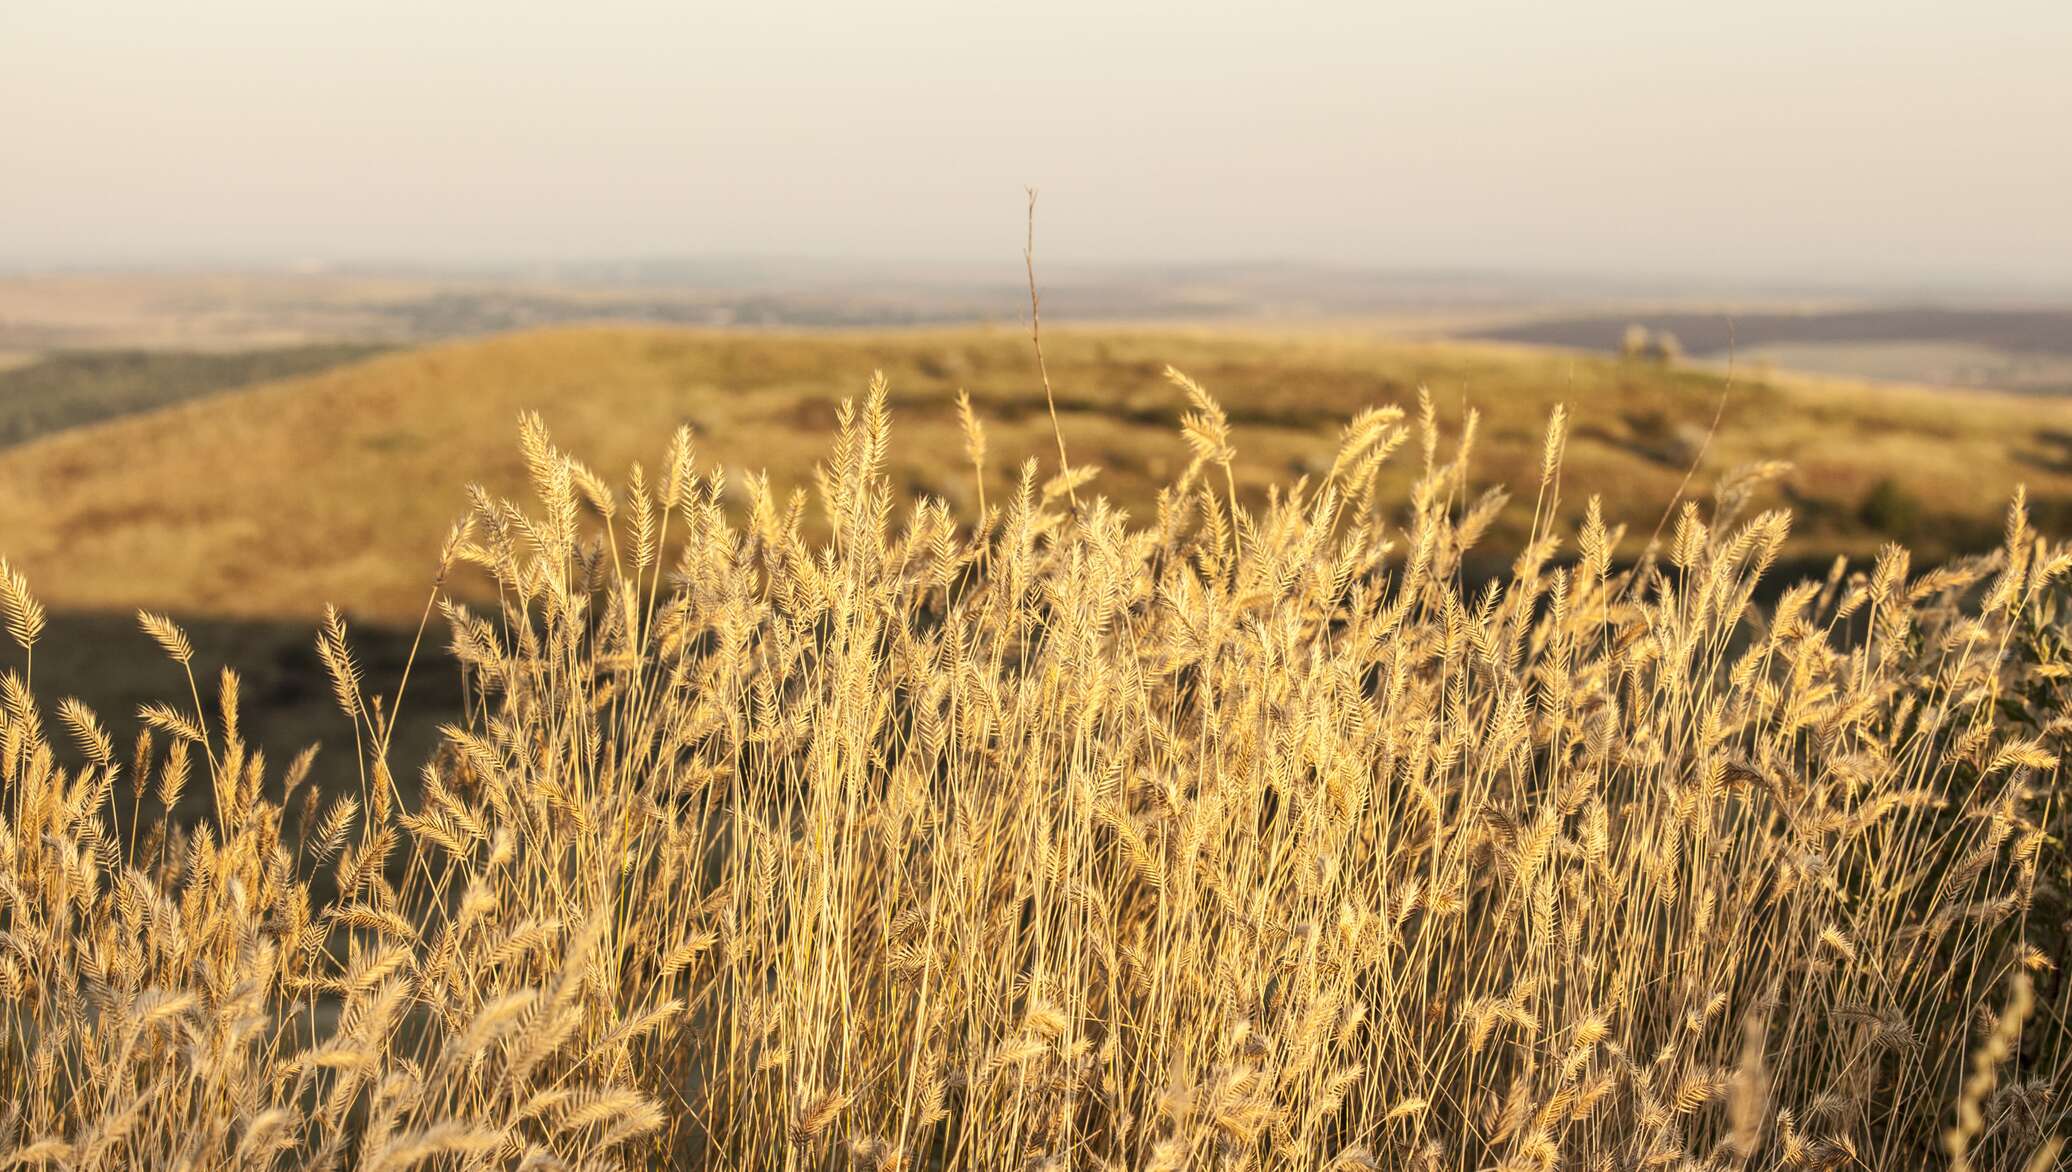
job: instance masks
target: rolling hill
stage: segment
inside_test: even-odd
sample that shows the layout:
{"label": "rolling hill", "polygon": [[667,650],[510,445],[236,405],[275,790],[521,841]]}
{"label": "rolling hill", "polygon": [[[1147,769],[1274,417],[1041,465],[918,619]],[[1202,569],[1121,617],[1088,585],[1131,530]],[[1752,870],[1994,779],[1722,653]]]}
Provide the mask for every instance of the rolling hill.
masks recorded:
{"label": "rolling hill", "polygon": [[[0,452],[0,546],[54,612],[33,664],[39,692],[83,697],[122,739],[135,734],[137,706],[184,691],[185,683],[131,617],[139,607],[172,613],[191,629],[204,679],[226,664],[242,672],[247,723],[274,753],[349,737],[310,641],[323,604],[335,601],[355,620],[354,645],[372,688],[392,696],[402,677],[441,541],[472,480],[506,495],[525,491],[516,427],[520,411],[541,410],[560,444],[615,480],[637,459],[653,467],[677,423],[695,427],[700,468],[767,469],[780,487],[806,485],[833,432],[839,399],[863,393],[873,369],[886,372],[894,399],[892,472],[907,489],[938,494],[967,513],[976,503],[953,398],[967,387],[989,429],[989,501],[1003,500],[1020,460],[1056,454],[1027,337],[1010,329],[868,334],[727,333],[598,326],[439,344],[63,429]],[[1418,385],[1429,386],[1450,446],[1468,403],[1484,412],[1473,465],[1479,483],[1534,486],[1546,413],[1559,401],[1572,407],[1563,511],[1579,511],[1592,491],[1644,537],[1672,498],[1719,405],[1724,380],[1711,373],[1483,343],[1402,343],[1349,334],[1107,330],[1050,332],[1045,344],[1073,461],[1103,466],[1095,487],[1144,515],[1151,492],[1188,457],[1176,427],[1183,401],[1162,375],[1171,361],[1220,396],[1233,421],[1243,496],[1325,466],[1344,418],[1372,403],[1415,405]],[[1798,514],[1788,555],[1808,564],[1841,552],[1867,556],[1891,533],[1926,557],[1993,543],[2008,493],[2025,481],[2046,531],[2072,520],[2072,406],[2061,401],[1770,377],[1737,381],[1692,489],[1701,492],[1733,465],[1771,457],[1797,462],[1778,497]],[[462,693],[446,655],[419,657],[396,735],[401,760],[427,755]],[[1512,548],[1530,513],[1530,497],[1502,517],[1484,548]],[[317,771],[327,786],[351,781],[350,751],[324,754]],[[1413,443],[1396,455],[1398,487],[1420,458]]]}
{"label": "rolling hill", "polygon": [[[636,459],[654,463],[675,424],[694,426],[701,466],[770,471],[780,486],[804,484],[834,427],[836,405],[882,368],[893,386],[895,477],[968,510],[974,497],[953,405],[956,388],[968,387],[990,432],[994,486],[1004,492],[1020,459],[1054,450],[1026,336],[1008,330],[814,335],[597,326],[440,344],[60,432],[0,453],[0,545],[56,609],[117,612],[143,606],[189,615],[308,623],[328,600],[375,621],[413,622],[422,608],[438,543],[473,480],[505,494],[524,488],[514,420],[522,410],[540,409],[559,443],[616,481]],[[1045,339],[1072,459],[1104,468],[1096,488],[1138,510],[1186,456],[1175,425],[1183,404],[1161,375],[1168,361],[1202,381],[1230,410],[1242,456],[1241,491],[1321,468],[1344,418],[1371,403],[1415,403],[1418,386],[1428,386],[1450,431],[1470,404],[1484,413],[1476,463],[1480,482],[1530,485],[1547,411],[1564,400],[1573,414],[1564,499],[1578,509],[1591,491],[1642,534],[1652,529],[1698,449],[1724,386],[1714,373],[1484,344],[1376,342],[1353,334],[1060,331]],[[1989,542],[2009,493],[2025,481],[2045,523],[2072,498],[2072,403],[1774,377],[1737,383],[1693,489],[1704,490],[1723,469],[1754,459],[1792,459],[1798,468],[1782,492],[1799,516],[1790,553],[1809,558],[1870,552],[1891,531],[1932,555]]]}
{"label": "rolling hill", "polygon": [[382,348],[367,344],[333,343],[277,348],[220,351],[66,350],[44,355],[22,354],[13,362],[0,355],[0,450],[49,434],[256,384],[302,375],[369,357]]}

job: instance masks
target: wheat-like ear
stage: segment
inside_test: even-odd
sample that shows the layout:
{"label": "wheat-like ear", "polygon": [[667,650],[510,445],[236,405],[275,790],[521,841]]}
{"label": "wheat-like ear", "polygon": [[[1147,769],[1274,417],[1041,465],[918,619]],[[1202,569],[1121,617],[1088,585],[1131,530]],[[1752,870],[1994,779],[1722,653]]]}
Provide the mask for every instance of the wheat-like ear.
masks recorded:
{"label": "wheat-like ear", "polygon": [[44,631],[46,619],[44,608],[30,592],[25,578],[4,559],[0,557],[0,612],[4,612],[6,628],[11,638],[26,651],[31,650]]}
{"label": "wheat-like ear", "polygon": [[569,458],[569,472],[574,484],[595,511],[607,522],[615,518],[617,510],[616,496],[604,479],[579,460]]}
{"label": "wheat-like ear", "polygon": [[[1234,538],[1243,533],[1243,523],[1236,496],[1233,466],[1236,452],[1232,444],[1227,414],[1201,385],[1169,364],[1165,369],[1165,378],[1185,393],[1193,410],[1182,418],[1183,436],[1193,453],[1193,460],[1186,478],[1191,479],[1204,464],[1215,464],[1224,471],[1226,498]],[[1242,551],[1241,537],[1232,548]]]}
{"label": "wheat-like ear", "polygon": [[1556,404],[1549,418],[1544,439],[1541,466],[1541,483],[1544,487],[1552,482],[1563,461],[1567,439],[1567,409],[1565,404]]}
{"label": "wheat-like ear", "polygon": [[140,706],[138,714],[140,720],[148,726],[170,734],[182,741],[199,744],[206,740],[203,730],[195,719],[161,702],[153,702]]}
{"label": "wheat-like ear", "polygon": [[1183,435],[1194,453],[1197,464],[1210,463],[1227,467],[1236,455],[1232,445],[1227,414],[1201,385],[1174,367],[1166,366],[1164,373],[1166,379],[1185,393],[1193,410],[1182,418]]}
{"label": "wheat-like ear", "polygon": [[965,453],[974,470],[977,493],[978,515],[983,518],[985,511],[985,465],[987,450],[986,436],[982,423],[975,414],[968,392],[960,388],[957,394],[958,413],[965,440]]}
{"label": "wheat-like ear", "polygon": [[1408,438],[1408,431],[1399,425],[1405,414],[1399,406],[1362,409],[1342,431],[1340,445],[1328,475],[1329,480],[1343,484],[1354,468],[1368,469],[1376,466]]}
{"label": "wheat-like ear", "polygon": [[78,746],[96,767],[105,767],[115,759],[113,743],[90,708],[76,698],[68,697],[59,704],[60,717],[71,731]]}
{"label": "wheat-like ear", "polygon": [[[201,741],[200,729],[189,726],[176,733],[167,753],[167,758],[160,768],[157,794],[161,807],[169,814],[177,808],[191,773],[191,755],[190,744]],[[172,717],[174,722],[184,724],[175,713],[165,709],[164,715]],[[147,713],[146,721],[160,727]]]}
{"label": "wheat-like ear", "polygon": [[317,636],[316,649],[333,686],[334,698],[345,715],[356,720],[364,713],[361,672],[348,644],[346,622],[335,606],[327,604],[322,625]]}
{"label": "wheat-like ear", "polygon": [[504,1131],[473,1125],[463,1120],[445,1120],[419,1131],[396,1137],[381,1145],[368,1157],[363,1166],[378,1172],[412,1168],[435,1162],[438,1156],[458,1157],[463,1166],[472,1166],[474,1162],[505,1145],[509,1139]]}
{"label": "wheat-like ear", "polygon": [[223,736],[227,743],[240,741],[240,712],[241,681],[234,669],[224,666],[219,677],[219,712],[221,717]]}
{"label": "wheat-like ear", "polygon": [[535,489],[544,495],[560,461],[560,454],[552,443],[543,417],[536,411],[525,411],[519,416],[520,448]]}
{"label": "wheat-like ear", "polygon": [[342,795],[333,801],[314,834],[314,844],[310,849],[317,862],[328,862],[339,855],[344,848],[359,807],[358,801],[349,795]]}
{"label": "wheat-like ear", "polygon": [[1096,478],[1101,470],[1099,466],[1086,464],[1074,466],[1067,472],[1049,478],[1042,487],[1041,499],[1048,504],[1061,498],[1070,499],[1075,498],[1077,488],[1082,487]]}
{"label": "wheat-like ear", "polygon": [[635,563],[637,572],[643,574],[653,566],[659,554],[657,525],[653,500],[642,465],[635,463],[630,470],[627,488],[635,548]]}
{"label": "wheat-like ear", "polygon": [[809,1146],[821,1137],[850,1102],[850,1096],[837,1090],[826,1090],[802,1106],[792,1125],[791,1136],[794,1143],[800,1146]]}
{"label": "wheat-like ear", "polygon": [[75,1158],[76,1150],[73,1145],[59,1138],[47,1136],[27,1143],[6,1154],[4,1160],[0,1160],[0,1168],[68,1167]]}
{"label": "wheat-like ear", "polygon": [[139,610],[138,621],[143,631],[152,638],[171,659],[183,666],[190,665],[194,655],[193,647],[185,631],[169,617]]}
{"label": "wheat-like ear", "polygon": [[681,508],[687,503],[694,477],[694,449],[692,429],[687,425],[679,425],[673,433],[665,452],[663,481],[660,500],[661,507],[666,511]]}

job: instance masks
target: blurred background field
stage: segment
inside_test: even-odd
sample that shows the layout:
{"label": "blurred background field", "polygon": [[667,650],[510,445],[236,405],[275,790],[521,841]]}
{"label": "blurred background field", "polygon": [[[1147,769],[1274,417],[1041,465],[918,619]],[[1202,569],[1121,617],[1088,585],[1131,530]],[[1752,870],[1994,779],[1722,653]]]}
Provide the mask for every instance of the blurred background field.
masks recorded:
{"label": "blurred background field", "polygon": [[[881,369],[892,385],[896,482],[973,516],[978,494],[962,453],[954,396],[967,390],[989,431],[988,500],[1005,500],[1022,460],[1055,456],[1017,291],[953,276],[860,294],[853,275],[717,275],[702,284],[667,273],[645,276],[65,275],[0,280],[0,544],[56,611],[58,627],[39,655],[39,683],[87,698],[121,726],[162,681],[130,615],[146,607],[194,624],[204,655],[247,672],[255,726],[297,743],[339,733],[309,640],[323,605],[337,603],[355,623],[377,682],[397,678],[426,601],[439,542],[475,481],[502,495],[525,491],[513,435],[520,411],[540,410],[560,444],[616,480],[637,460],[653,466],[671,429],[691,425],[702,465],[725,467],[734,486],[767,469],[781,492],[805,487],[835,427],[837,405]],[[2072,359],[2072,316],[2017,307],[1954,312],[1761,300],[1732,307],[1563,298],[1517,283],[1326,281],[1241,269],[1211,273],[1071,274],[1047,295],[1046,354],[1074,462],[1101,468],[1091,489],[1148,518],[1154,490],[1187,459],[1167,363],[1204,382],[1229,408],[1240,450],[1239,495],[1259,502],[1267,484],[1323,469],[1341,424],[1360,408],[1396,403],[1414,414],[1423,387],[1449,432],[1481,413],[1472,478],[1483,487],[1531,483],[1548,412],[1565,402],[1573,420],[1563,512],[1573,519],[1594,491],[1632,533],[1621,554],[1634,557],[1686,478],[1701,496],[1728,469],[1770,459],[1794,465],[1763,502],[1796,516],[1780,579],[1902,540],[1925,562],[1992,546],[2007,498],[2023,485],[2046,532],[2072,521],[2072,404],[2048,377],[1997,379],[2009,362],[2040,372]],[[430,674],[402,733],[430,730],[450,698]],[[1502,514],[1486,548],[1516,548],[1531,509]],[[1417,457],[1404,452],[1389,487],[1408,483]]]}

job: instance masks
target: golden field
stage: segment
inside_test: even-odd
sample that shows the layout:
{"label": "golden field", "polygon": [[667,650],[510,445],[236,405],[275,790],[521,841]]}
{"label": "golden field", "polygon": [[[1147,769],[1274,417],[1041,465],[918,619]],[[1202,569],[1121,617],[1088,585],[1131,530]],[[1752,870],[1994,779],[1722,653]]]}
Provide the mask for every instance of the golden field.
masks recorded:
{"label": "golden field", "polygon": [[[1899,549],[1796,587],[1767,581],[1795,550],[1871,540],[1861,529],[1804,535],[1769,502],[1785,469],[1752,464],[1777,444],[1825,462],[1788,489],[1808,497],[1895,466],[1940,511],[1980,506],[2055,421],[2033,404],[1744,387],[1692,493],[1648,542],[1684,471],[1643,444],[1713,416],[1710,378],[1550,357],[1313,339],[1197,343],[1196,385],[1155,365],[1186,338],[1059,336],[1051,363],[1070,462],[1105,466],[1099,479],[1054,478],[1056,438],[1008,338],[830,338],[803,345],[614,329],[434,349],[47,438],[9,454],[0,610],[14,645],[0,697],[0,1163],[26,1167],[1199,1169],[2054,1168],[2061,1151],[2067,1047],[2064,753],[2072,549],[2041,537],[2012,493],[1993,548],[1931,567]],[[165,607],[278,616],[322,594],[411,622],[433,601],[463,699],[429,751],[405,754],[390,734],[426,685],[375,685],[336,616],[313,625],[353,781],[323,793],[174,621],[142,617],[169,687],[133,718],[49,696],[47,599],[114,608],[149,588]],[[825,389],[876,366],[889,378],[847,405]],[[552,403],[503,459],[516,406]]]}
{"label": "golden field", "polygon": [[[975,511],[976,485],[942,457],[960,443],[954,395],[966,388],[993,436],[987,492],[1001,499],[1021,459],[1054,450],[1026,334],[1008,330],[790,335],[598,326],[441,344],[61,431],[0,453],[0,532],[10,555],[58,608],[123,612],[143,605],[187,615],[307,622],[329,601],[371,621],[414,625],[424,603],[424,570],[471,480],[502,494],[523,488],[524,467],[507,446],[518,413],[534,409],[602,475],[616,478],[678,424],[692,425],[699,457],[727,470],[734,503],[750,475],[767,470],[780,493],[805,486],[833,431],[835,404],[882,369],[906,440],[888,471],[900,491],[936,494],[967,518]],[[1705,441],[1727,383],[1719,374],[1489,344],[1384,342],[1350,332],[1056,331],[1045,338],[1064,431],[1078,462],[1102,469],[1092,488],[1146,521],[1155,491],[1186,460],[1172,426],[1183,405],[1160,374],[1168,362],[1191,372],[1226,404],[1242,456],[1235,470],[1240,499],[1259,506],[1271,487],[1324,471],[1342,421],[1370,405],[1414,406],[1424,385],[1448,427],[1481,413],[1469,477],[1477,492],[1531,475],[1544,418],[1566,402],[1579,420],[1568,453],[1569,472],[1642,530],[1618,555],[1634,556],[1702,452],[1689,492],[1704,495],[1724,470],[1778,458],[1796,465],[1771,496],[1799,518],[1782,556],[1821,564],[1839,552],[1866,558],[1895,535],[1929,559],[1991,547],[2008,496],[2022,484],[2046,521],[2072,503],[2072,403],[1767,375],[1734,380],[1717,435]],[[1521,512],[1499,516],[1494,538],[1512,544],[1525,535]],[[1400,495],[1410,473],[1387,469],[1383,483]]]}

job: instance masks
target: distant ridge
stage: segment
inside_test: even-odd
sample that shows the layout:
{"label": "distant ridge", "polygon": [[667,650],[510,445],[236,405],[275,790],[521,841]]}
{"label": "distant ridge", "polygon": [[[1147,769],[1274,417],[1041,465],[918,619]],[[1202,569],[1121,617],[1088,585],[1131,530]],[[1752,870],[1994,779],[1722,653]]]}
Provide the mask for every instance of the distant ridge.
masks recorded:
{"label": "distant ridge", "polygon": [[1974,309],[1926,305],[1797,313],[1769,312],[1634,312],[1536,320],[1472,330],[1469,336],[1612,352],[1618,349],[1627,327],[1634,324],[1673,333],[1691,353],[1707,353],[1779,343],[1855,341],[1913,343],[1935,341],[1972,343],[2027,353],[2072,355],[2072,309]]}

